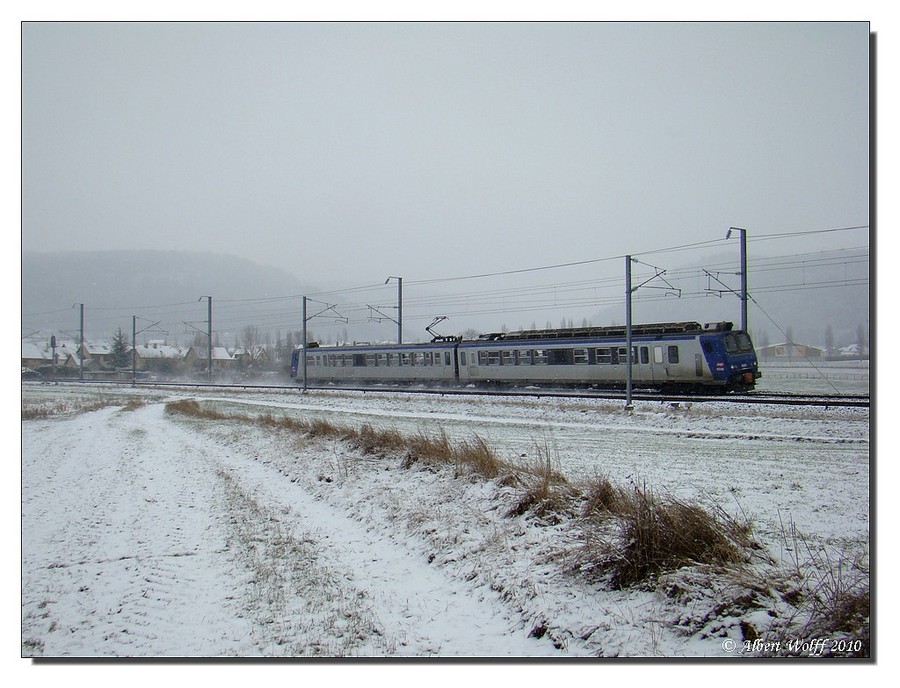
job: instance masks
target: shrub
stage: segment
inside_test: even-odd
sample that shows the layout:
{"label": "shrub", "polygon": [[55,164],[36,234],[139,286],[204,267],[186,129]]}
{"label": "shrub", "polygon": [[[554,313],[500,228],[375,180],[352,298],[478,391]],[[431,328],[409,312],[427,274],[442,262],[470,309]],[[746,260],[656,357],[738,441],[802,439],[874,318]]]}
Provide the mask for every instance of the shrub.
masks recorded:
{"label": "shrub", "polygon": [[588,533],[594,533],[599,525],[612,526],[616,537],[589,538],[582,567],[593,571],[600,570],[607,576],[613,588],[622,588],[642,582],[663,572],[695,564],[722,566],[733,566],[749,561],[749,550],[754,546],[749,536],[749,525],[737,521],[722,511],[712,513],[700,506],[668,495],[659,496],[645,486],[632,485],[627,488],[614,487],[606,478],[600,478],[587,490],[584,511]]}
{"label": "shrub", "polygon": [[521,479],[527,486],[513,507],[507,512],[508,517],[529,513],[542,519],[557,523],[563,515],[574,515],[574,510],[572,506],[579,495],[578,491],[559,473],[553,469],[549,447],[537,447],[537,459],[531,464],[520,465]]}

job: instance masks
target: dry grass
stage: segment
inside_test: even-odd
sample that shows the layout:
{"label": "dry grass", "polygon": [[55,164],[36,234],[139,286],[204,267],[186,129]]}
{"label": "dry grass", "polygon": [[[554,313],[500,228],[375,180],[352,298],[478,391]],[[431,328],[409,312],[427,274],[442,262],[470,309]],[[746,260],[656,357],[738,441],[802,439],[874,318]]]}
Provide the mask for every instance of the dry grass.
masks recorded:
{"label": "dry grass", "polygon": [[531,462],[519,466],[519,482],[524,483],[525,489],[507,515],[512,516],[530,514],[545,522],[558,523],[564,518],[575,516],[575,505],[582,494],[561,474],[553,468],[552,454],[548,445],[536,446],[536,458]]}
{"label": "dry grass", "polygon": [[[39,402],[22,400],[22,420],[34,420],[66,415],[72,415],[94,411],[113,406],[123,405],[123,398],[100,396],[98,397],[68,398]],[[143,400],[131,399],[124,403],[123,410],[133,410],[144,404]]]}
{"label": "dry grass", "polygon": [[[456,476],[472,476],[518,486],[521,491],[506,515],[532,517],[547,525],[578,516],[578,505],[582,504],[586,532],[605,531],[602,538],[588,538],[582,552],[582,569],[601,573],[615,587],[634,585],[665,571],[692,564],[728,566],[748,561],[750,547],[749,526],[738,522],[723,512],[711,513],[701,507],[670,496],[659,496],[644,486],[615,487],[605,478],[598,479],[582,490],[573,485],[556,469],[549,446],[536,447],[536,460],[514,465],[503,461],[481,436],[465,441],[452,441],[443,430],[435,434],[418,433],[407,437],[392,429],[379,429],[367,424],[357,429],[331,423],[321,419],[310,420],[271,416],[227,415],[199,404],[196,400],[188,399],[167,404],[167,411],[197,418],[258,423],[314,438],[319,437],[349,441],[365,454],[381,457],[402,456],[402,467],[409,468],[416,464],[453,467]],[[610,523],[616,535],[608,538]]]}
{"label": "dry grass", "polygon": [[471,440],[452,443],[443,431],[433,436],[420,433],[410,437],[404,436],[394,429],[380,429],[367,424],[357,428],[332,423],[323,419],[308,420],[270,415],[252,416],[241,414],[225,414],[191,399],[184,399],[168,403],[165,410],[170,414],[177,414],[205,420],[225,420],[255,423],[305,435],[310,438],[339,439],[349,441],[366,454],[384,457],[391,455],[405,455],[403,465],[408,468],[419,462],[435,465],[449,465],[455,468],[457,475],[472,474],[489,479],[495,478],[508,468],[483,438],[476,435]]}
{"label": "dry grass", "polygon": [[831,555],[825,547],[813,545],[791,522],[788,528],[783,530],[783,536],[790,558],[787,568],[787,577],[792,583],[782,595],[783,600],[796,607],[795,618],[786,627],[786,632],[805,637],[826,637],[838,641],[843,638],[853,642],[831,644],[836,648],[847,649],[839,654],[847,656],[868,657],[870,652],[870,593],[868,556],[861,553],[851,557]]}
{"label": "dry grass", "polygon": [[623,588],[652,579],[661,573],[690,565],[737,566],[748,562],[755,545],[750,537],[750,525],[738,521],[721,510],[710,512],[699,505],[668,495],[658,495],[644,485],[616,487],[606,478],[598,478],[586,490],[584,513],[587,534],[605,533],[602,537],[588,537],[579,564],[582,569],[606,578],[613,588]]}

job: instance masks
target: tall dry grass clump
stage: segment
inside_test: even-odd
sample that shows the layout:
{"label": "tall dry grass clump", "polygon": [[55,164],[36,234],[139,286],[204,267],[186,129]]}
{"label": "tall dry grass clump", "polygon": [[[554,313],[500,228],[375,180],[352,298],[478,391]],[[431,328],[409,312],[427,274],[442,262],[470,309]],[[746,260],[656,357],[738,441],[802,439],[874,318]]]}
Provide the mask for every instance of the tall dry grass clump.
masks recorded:
{"label": "tall dry grass clump", "polygon": [[471,474],[488,479],[495,478],[508,469],[505,463],[481,436],[474,435],[472,439],[452,442],[442,428],[438,433],[429,435],[421,431],[415,435],[404,439],[404,447],[406,454],[403,465],[407,468],[418,462],[434,465],[447,465],[453,467],[457,475]]}
{"label": "tall dry grass clump", "polygon": [[520,482],[524,484],[524,490],[519,496],[512,508],[507,512],[507,516],[516,516],[528,513],[542,520],[557,523],[564,517],[575,515],[575,505],[581,496],[580,492],[558,471],[553,468],[552,453],[547,445],[535,447],[536,458],[518,467],[519,471],[518,476]]}
{"label": "tall dry grass clump", "polygon": [[602,528],[607,536],[588,540],[583,556],[582,567],[605,576],[613,588],[624,588],[650,579],[663,572],[691,565],[735,566],[748,562],[754,545],[750,537],[750,525],[740,522],[721,510],[711,512],[699,505],[668,495],[660,495],[643,485],[616,487],[605,478],[599,478],[586,491],[584,514],[590,533]]}
{"label": "tall dry grass clump", "polygon": [[165,407],[166,412],[171,415],[183,415],[195,418],[211,420],[221,420],[229,418],[224,414],[213,410],[207,407],[202,407],[198,401],[194,399],[182,399],[168,402]]}
{"label": "tall dry grass clump", "polygon": [[453,466],[457,475],[472,474],[489,479],[493,479],[509,469],[496,453],[482,437],[475,435],[472,439],[455,442],[450,441],[443,429],[436,436],[420,432],[412,436],[405,436],[395,429],[376,428],[369,424],[356,428],[335,424],[321,418],[308,420],[276,416],[269,414],[254,417],[240,414],[225,414],[201,404],[196,399],[183,399],[166,404],[167,412],[201,419],[252,422],[292,432],[302,433],[311,438],[341,439],[353,443],[363,452],[370,455],[387,456],[393,454],[405,454],[403,465],[407,468],[418,462]]}
{"label": "tall dry grass clump", "polygon": [[[791,586],[782,596],[784,600],[796,607],[796,621],[802,618],[800,634],[807,637],[847,638],[853,642],[833,644],[844,651],[841,655],[868,657],[870,650],[870,578],[868,553],[857,553],[852,556],[831,553],[825,546],[812,544],[791,522],[787,531],[782,533],[790,557],[786,569]],[[788,629],[793,631],[795,626],[789,624]]]}

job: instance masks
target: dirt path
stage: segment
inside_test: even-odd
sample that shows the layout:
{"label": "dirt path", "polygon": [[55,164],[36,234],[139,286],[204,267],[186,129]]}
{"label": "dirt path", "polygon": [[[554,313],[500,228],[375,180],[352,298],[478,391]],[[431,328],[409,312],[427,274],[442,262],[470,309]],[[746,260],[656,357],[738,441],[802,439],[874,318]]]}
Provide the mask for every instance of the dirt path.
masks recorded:
{"label": "dirt path", "polygon": [[555,653],[551,644],[510,632],[513,624],[498,605],[471,598],[465,584],[448,578],[419,552],[404,549],[368,525],[314,499],[280,472],[238,452],[229,452],[183,423],[166,418],[161,404],[127,411],[111,408],[72,417],[26,422],[23,426],[23,630],[23,654],[31,656],[408,655],[518,656]]}

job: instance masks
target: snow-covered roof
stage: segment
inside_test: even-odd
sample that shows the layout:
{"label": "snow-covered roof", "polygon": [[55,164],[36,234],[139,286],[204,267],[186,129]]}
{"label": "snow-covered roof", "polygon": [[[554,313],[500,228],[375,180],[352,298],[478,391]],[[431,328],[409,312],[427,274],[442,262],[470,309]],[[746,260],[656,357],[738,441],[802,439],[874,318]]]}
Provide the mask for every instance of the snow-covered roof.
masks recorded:
{"label": "snow-covered roof", "polygon": [[85,341],[85,347],[89,355],[97,356],[106,355],[112,355],[112,348],[107,342],[91,342]]}
{"label": "snow-covered roof", "polygon": [[34,342],[28,341],[24,341],[22,344],[22,359],[29,359],[52,360],[52,352]]}
{"label": "snow-covered roof", "polygon": [[222,347],[213,347],[212,354],[212,360],[234,360],[234,357],[228,352],[226,348]]}
{"label": "snow-covered roof", "polygon": [[147,346],[137,345],[136,352],[139,357],[146,359],[158,359],[183,358],[184,354],[183,350],[179,348],[165,345],[155,346]]}

